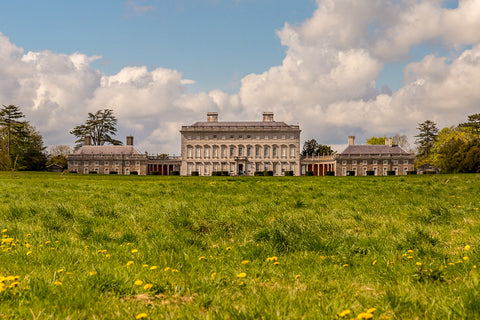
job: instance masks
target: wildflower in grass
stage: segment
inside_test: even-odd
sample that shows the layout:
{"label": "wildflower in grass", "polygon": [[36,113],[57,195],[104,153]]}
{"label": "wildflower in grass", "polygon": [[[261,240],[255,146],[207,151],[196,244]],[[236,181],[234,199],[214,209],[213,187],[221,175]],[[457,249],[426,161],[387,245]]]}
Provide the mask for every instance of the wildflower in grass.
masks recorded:
{"label": "wildflower in grass", "polygon": [[266,262],[271,262],[276,261],[279,259],[275,256],[271,257],[268,257],[266,260]]}
{"label": "wildflower in grass", "polygon": [[245,278],[247,276],[245,272],[240,272],[242,273],[237,274],[236,277],[239,278]]}
{"label": "wildflower in grass", "polygon": [[151,270],[155,270],[159,267],[155,266],[152,266],[148,269]]}
{"label": "wildflower in grass", "polygon": [[420,262],[416,262],[417,267],[418,266],[422,266],[422,263]]}
{"label": "wildflower in grass", "polygon": [[97,273],[97,271],[90,271],[89,274],[91,276],[98,274]]}
{"label": "wildflower in grass", "polygon": [[55,281],[54,284],[57,285],[61,286],[62,284],[63,283],[59,281]]}
{"label": "wildflower in grass", "polygon": [[170,267],[166,267],[164,270],[165,272],[170,270]]}
{"label": "wildflower in grass", "polygon": [[378,260],[374,260],[372,263],[372,265],[376,265],[377,261]]}
{"label": "wildflower in grass", "polygon": [[214,277],[215,279],[216,272],[213,272],[210,277],[213,279]]}
{"label": "wildflower in grass", "polygon": [[408,251],[407,249],[407,253],[411,253],[409,254],[413,253],[413,250],[409,249]]}
{"label": "wildflower in grass", "polygon": [[1,242],[3,244],[7,244],[7,245],[12,243],[14,240],[14,238],[3,238]]}
{"label": "wildflower in grass", "polygon": [[471,246],[470,245],[466,245],[464,248],[465,252],[466,251],[470,250]]}
{"label": "wildflower in grass", "polygon": [[19,286],[20,284],[20,282],[16,281],[12,282],[8,287],[10,288],[14,288]]}
{"label": "wildflower in grass", "polygon": [[47,245],[45,244],[50,244],[51,242],[52,241],[47,241],[43,244]]}
{"label": "wildflower in grass", "polygon": [[31,237],[31,234],[30,233],[25,236],[30,237]]}
{"label": "wildflower in grass", "polygon": [[172,269],[171,272],[173,273],[177,273],[180,271],[176,269]]}
{"label": "wildflower in grass", "polygon": [[273,265],[279,265],[281,263],[277,261],[273,263],[275,264]]}
{"label": "wildflower in grass", "polygon": [[199,261],[206,260],[206,257],[204,256],[202,256],[198,258]]}
{"label": "wildflower in grass", "polygon": [[112,256],[110,254],[106,254],[105,256],[106,258],[110,258]]}
{"label": "wildflower in grass", "polygon": [[61,273],[64,272],[64,269],[62,268],[58,270],[57,269],[57,273]]}
{"label": "wildflower in grass", "polygon": [[251,261],[247,260],[244,260],[240,263],[243,264],[247,264]]}
{"label": "wildflower in grass", "polygon": [[86,250],[90,247],[88,245],[85,245],[84,249]]}
{"label": "wildflower in grass", "polygon": [[141,268],[146,268],[150,265],[147,264],[145,264],[141,266],[143,267]]}
{"label": "wildflower in grass", "polygon": [[351,310],[347,309],[339,313],[339,317],[343,317],[351,313]]}
{"label": "wildflower in grass", "polygon": [[132,248],[131,253],[137,253],[138,251],[138,249],[133,249]]}
{"label": "wildflower in grass", "polygon": [[128,261],[126,265],[129,266],[133,264],[135,262],[133,261]]}
{"label": "wildflower in grass", "polygon": [[28,243],[27,243],[26,243],[25,247],[28,248],[34,247],[30,244]]}
{"label": "wildflower in grass", "polygon": [[226,250],[229,251],[233,249],[231,247],[227,247]]}
{"label": "wildflower in grass", "polygon": [[65,274],[68,275],[72,275],[74,273],[70,272],[66,272]]}
{"label": "wildflower in grass", "polygon": [[413,259],[413,256],[407,256],[407,259]]}
{"label": "wildflower in grass", "polygon": [[348,264],[345,264],[341,266],[344,267],[344,268],[350,266]]}
{"label": "wildflower in grass", "polygon": [[143,319],[147,317],[148,315],[145,313],[141,313],[137,315],[136,314],[136,319]]}
{"label": "wildflower in grass", "polygon": [[373,318],[373,314],[364,312],[357,314],[356,320],[357,319],[369,319]]}
{"label": "wildflower in grass", "polygon": [[139,286],[143,285],[143,281],[138,279],[133,283],[137,286]]}
{"label": "wildflower in grass", "polygon": [[31,251],[27,251],[26,255],[28,256],[29,255],[33,252]]}
{"label": "wildflower in grass", "polygon": [[295,276],[295,280],[299,279],[300,277],[300,275],[298,274],[296,275]]}
{"label": "wildflower in grass", "polygon": [[376,310],[376,308],[371,308],[367,310],[367,313],[374,313]]}
{"label": "wildflower in grass", "polygon": [[468,256],[464,256],[463,259],[464,260],[466,261],[470,258]]}
{"label": "wildflower in grass", "polygon": [[143,288],[145,289],[143,290],[148,290],[152,288],[153,286],[153,284],[148,283],[146,284],[145,284]]}
{"label": "wildflower in grass", "polygon": [[3,229],[2,232],[2,233],[6,233],[8,230],[7,229]]}
{"label": "wildflower in grass", "polygon": [[449,263],[447,264],[451,266],[455,265],[455,264],[451,262]]}
{"label": "wildflower in grass", "polygon": [[463,263],[463,261],[461,260],[459,260],[455,263],[460,264],[458,263]]}

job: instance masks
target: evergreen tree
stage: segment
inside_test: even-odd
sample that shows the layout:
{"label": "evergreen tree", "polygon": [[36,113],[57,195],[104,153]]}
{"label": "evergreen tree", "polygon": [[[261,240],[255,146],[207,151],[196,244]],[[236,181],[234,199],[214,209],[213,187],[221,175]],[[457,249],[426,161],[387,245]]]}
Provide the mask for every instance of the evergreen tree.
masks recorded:
{"label": "evergreen tree", "polygon": [[77,138],[76,143],[78,148],[82,146],[86,135],[91,135],[92,145],[104,145],[105,143],[109,143],[113,145],[121,145],[122,142],[113,138],[117,131],[116,124],[117,126],[117,119],[113,114],[113,110],[109,109],[102,110],[98,110],[95,114],[91,113],[88,113],[88,117],[85,123],[74,128],[70,133]]}
{"label": "evergreen tree", "polygon": [[12,140],[20,140],[26,137],[27,134],[25,129],[28,122],[20,120],[26,116],[21,112],[19,107],[12,105],[7,106],[3,105],[3,107],[0,111],[0,126],[5,135],[6,145],[6,149],[8,157],[12,160],[12,155],[13,149],[16,145]]}
{"label": "evergreen tree", "polygon": [[480,139],[480,113],[476,113],[478,114],[469,115],[468,117],[468,121],[459,125],[460,127],[467,128],[471,129],[476,136],[476,137]]}
{"label": "evergreen tree", "polygon": [[427,120],[420,124],[417,129],[421,132],[416,136],[416,143],[418,146],[418,151],[417,156],[420,158],[428,158],[430,155],[436,141],[439,130],[434,122],[429,120]]}

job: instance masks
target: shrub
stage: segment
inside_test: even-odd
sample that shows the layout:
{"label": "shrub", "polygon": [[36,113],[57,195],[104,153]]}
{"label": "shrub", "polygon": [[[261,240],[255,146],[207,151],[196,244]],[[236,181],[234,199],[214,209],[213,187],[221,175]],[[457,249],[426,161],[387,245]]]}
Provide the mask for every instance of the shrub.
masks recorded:
{"label": "shrub", "polygon": [[221,171],[221,176],[229,176],[229,172],[227,171]]}
{"label": "shrub", "polygon": [[388,170],[390,171],[387,171],[387,176],[389,176],[396,175],[396,171],[392,170]]}
{"label": "shrub", "polygon": [[335,176],[335,171],[327,171],[326,174],[326,176]]}
{"label": "shrub", "polygon": [[89,171],[89,174],[96,174],[99,172],[95,171]]}
{"label": "shrub", "polygon": [[180,175],[180,171],[172,171],[171,170],[170,175],[175,176],[179,176]]}
{"label": "shrub", "polygon": [[294,176],[294,172],[292,171],[284,171],[284,176]]}
{"label": "shrub", "polygon": [[273,176],[274,175],[273,171],[264,171],[263,174],[264,172],[264,176]]}
{"label": "shrub", "polygon": [[416,175],[417,173],[417,171],[413,170],[415,171],[407,171],[407,175]]}
{"label": "shrub", "polygon": [[138,172],[137,171],[134,171],[130,172],[130,175],[138,175]]}
{"label": "shrub", "polygon": [[149,172],[149,175],[159,175],[159,172],[157,171],[153,171]]}
{"label": "shrub", "polygon": [[373,171],[366,171],[366,175],[369,176],[374,176],[375,174],[375,172]]}
{"label": "shrub", "polygon": [[356,172],[354,171],[347,171],[347,176],[355,176],[356,174]]}
{"label": "shrub", "polygon": [[69,171],[69,173],[78,173],[75,171]]}
{"label": "shrub", "polygon": [[199,176],[199,172],[197,171],[192,171],[191,174],[191,176]]}
{"label": "shrub", "polygon": [[118,172],[116,171],[110,171],[109,174],[118,174]]}
{"label": "shrub", "polygon": [[314,172],[312,171],[307,171],[306,174],[306,176],[314,176]]}
{"label": "shrub", "polygon": [[264,173],[261,171],[256,171],[255,173],[254,171],[254,176],[264,176]]}

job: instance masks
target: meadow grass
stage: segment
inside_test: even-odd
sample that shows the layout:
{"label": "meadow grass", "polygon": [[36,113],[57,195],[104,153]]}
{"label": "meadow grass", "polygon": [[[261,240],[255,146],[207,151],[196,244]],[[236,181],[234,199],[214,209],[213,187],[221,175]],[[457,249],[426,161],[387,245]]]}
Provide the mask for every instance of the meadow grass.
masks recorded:
{"label": "meadow grass", "polygon": [[0,317],[15,319],[176,319],[180,318],[345,319],[473,319],[480,318],[479,256],[480,236],[480,175],[440,175],[389,177],[177,177],[88,175],[35,173],[0,173],[0,228],[2,232],[0,275]]}

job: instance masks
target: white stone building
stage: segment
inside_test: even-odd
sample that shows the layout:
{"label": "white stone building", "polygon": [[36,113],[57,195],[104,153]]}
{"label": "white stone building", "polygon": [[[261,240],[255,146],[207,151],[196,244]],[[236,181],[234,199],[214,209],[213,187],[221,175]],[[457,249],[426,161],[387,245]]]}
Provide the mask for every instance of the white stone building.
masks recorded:
{"label": "white stone building", "polygon": [[272,171],[274,176],[282,176],[289,170],[296,176],[300,175],[300,130],[299,125],[289,125],[283,122],[274,121],[273,112],[263,112],[263,121],[223,122],[218,122],[218,112],[208,112],[206,122],[197,122],[189,126],[181,126],[181,175],[188,175],[197,174],[203,176],[210,176],[214,172],[226,172],[230,175],[252,175],[256,172]]}

